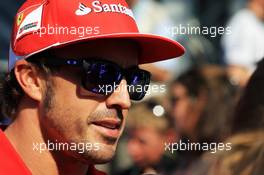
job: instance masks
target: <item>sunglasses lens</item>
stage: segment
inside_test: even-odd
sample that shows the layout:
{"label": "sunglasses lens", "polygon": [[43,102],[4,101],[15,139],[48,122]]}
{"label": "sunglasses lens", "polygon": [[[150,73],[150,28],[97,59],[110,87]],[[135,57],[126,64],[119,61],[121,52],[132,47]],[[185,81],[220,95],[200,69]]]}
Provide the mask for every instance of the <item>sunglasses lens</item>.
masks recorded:
{"label": "sunglasses lens", "polygon": [[126,78],[128,86],[128,90],[130,97],[131,100],[139,101],[139,100],[143,99],[148,89],[150,81],[150,73],[146,71],[138,69],[128,71]]}
{"label": "sunglasses lens", "polygon": [[[123,77],[122,69],[117,65],[108,62],[102,61],[96,61],[92,62],[88,61],[84,61],[83,66],[84,72],[82,80],[83,87],[87,90],[97,94],[109,95],[118,87]],[[138,68],[131,68],[126,71],[125,75],[128,86],[127,87],[131,100],[139,101],[144,97],[148,89],[150,81],[150,74],[148,71],[142,70]]]}
{"label": "sunglasses lens", "polygon": [[107,95],[111,93],[115,90],[114,87],[119,84],[122,78],[122,74],[120,69],[116,66],[114,64],[102,62],[96,62],[92,63],[84,62],[84,73],[82,81],[84,88],[94,93]]}

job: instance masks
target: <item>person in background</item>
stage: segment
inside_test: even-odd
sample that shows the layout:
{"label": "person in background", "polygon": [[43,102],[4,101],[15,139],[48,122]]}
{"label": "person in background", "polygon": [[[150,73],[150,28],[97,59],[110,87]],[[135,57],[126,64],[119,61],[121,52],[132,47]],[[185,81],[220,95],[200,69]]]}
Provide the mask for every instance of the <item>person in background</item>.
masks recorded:
{"label": "person in background", "polygon": [[264,51],[263,47],[264,43],[264,0],[248,0],[247,4],[247,8],[243,9],[239,11],[232,17],[227,26],[231,28],[232,33],[229,35],[224,35],[222,39],[222,45],[225,57],[226,62],[228,65],[228,72],[231,79],[234,83],[238,84],[243,87],[245,86],[250,76],[256,67],[256,63],[262,59],[264,55]]}
{"label": "person in background", "polygon": [[127,145],[128,152],[132,160],[133,165],[127,169],[117,174],[124,175],[154,174],[158,174],[162,172],[167,172],[173,169],[175,165],[175,157],[169,154],[165,154],[164,144],[170,140],[170,131],[171,133],[170,123],[167,118],[164,105],[162,105],[161,99],[155,97],[141,103],[135,104],[135,106],[130,110],[127,125],[128,138]]}
{"label": "person in background", "polygon": [[[236,88],[229,81],[228,77],[223,69],[216,66],[207,66],[200,68],[194,68],[183,74],[172,83],[170,93],[170,99],[172,106],[171,112],[177,132],[180,134],[180,141],[187,143],[218,143],[226,138],[230,131],[231,119],[230,117],[234,108],[236,92]],[[202,150],[188,150],[184,151],[179,151],[180,156],[182,159],[181,163],[176,170],[176,174],[188,174],[190,167],[194,166],[204,151]]]}
{"label": "person in background", "polygon": [[264,102],[264,93],[262,93],[264,86],[264,59],[262,59],[257,68],[250,79],[246,87],[245,91],[236,108],[232,126],[232,135],[224,142],[232,144],[232,149],[229,151],[219,151],[215,154],[205,154],[200,164],[202,168],[198,168],[193,169],[193,175],[198,175],[262,175],[264,171]]}
{"label": "person in background", "polygon": [[[133,9],[134,15],[138,25],[140,31],[144,33],[150,33],[168,37],[174,40],[179,40],[183,42],[179,35],[173,36],[170,29],[176,25],[183,24],[181,23],[186,22],[185,15],[181,14],[187,11],[184,7],[185,3],[177,1],[178,2],[170,1],[173,3],[166,3],[162,1],[154,0],[127,0],[129,6]],[[176,61],[172,59],[172,60],[163,61],[159,63],[148,64],[140,65],[141,68],[152,72],[152,80],[157,83],[166,83],[173,79],[175,74],[178,74],[184,71],[187,65],[185,56],[184,59],[178,60]],[[177,12],[177,20],[173,19],[172,10]]]}

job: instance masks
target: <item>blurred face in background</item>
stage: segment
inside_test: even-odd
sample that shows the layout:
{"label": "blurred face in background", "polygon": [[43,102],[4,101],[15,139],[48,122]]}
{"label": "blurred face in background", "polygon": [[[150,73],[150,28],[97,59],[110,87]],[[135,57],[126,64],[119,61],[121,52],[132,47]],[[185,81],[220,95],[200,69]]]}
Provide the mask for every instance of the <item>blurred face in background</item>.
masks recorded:
{"label": "blurred face in background", "polygon": [[148,127],[144,127],[146,128],[142,128],[134,129],[130,132],[131,134],[128,141],[128,152],[132,159],[134,163],[138,166],[142,168],[146,168],[149,166],[155,165],[155,164],[159,163],[160,160],[164,151],[164,147],[165,137],[156,130],[154,128]]}
{"label": "blurred face in background", "polygon": [[198,98],[189,96],[187,89],[181,84],[177,83],[172,86],[171,93],[171,98],[172,116],[175,122],[175,125],[178,131],[182,134],[189,136],[193,135],[193,133],[195,130],[200,117],[203,106],[200,99]]}
{"label": "blurred face in background", "polygon": [[130,8],[133,8],[138,1],[139,0],[126,0],[126,1]]}
{"label": "blurred face in background", "polygon": [[259,5],[259,7],[260,7],[264,9],[264,0],[252,0],[250,1]]}
{"label": "blurred face in background", "polygon": [[264,18],[264,0],[250,0],[249,3],[249,7],[263,22]]}

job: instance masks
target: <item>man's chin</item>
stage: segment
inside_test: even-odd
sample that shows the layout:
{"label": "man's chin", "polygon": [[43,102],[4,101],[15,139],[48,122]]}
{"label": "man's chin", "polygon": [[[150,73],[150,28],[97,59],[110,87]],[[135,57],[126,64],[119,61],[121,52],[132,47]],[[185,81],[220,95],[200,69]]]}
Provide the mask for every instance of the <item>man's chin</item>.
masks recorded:
{"label": "man's chin", "polygon": [[86,163],[88,163],[92,162],[94,164],[103,164],[108,163],[113,159],[114,155],[115,154],[111,155],[109,155],[98,153],[100,154],[94,155],[89,155],[87,158],[87,156],[84,158]]}
{"label": "man's chin", "polygon": [[110,162],[113,158],[112,156],[111,158],[105,159],[98,159],[93,161],[93,164],[105,164]]}
{"label": "man's chin", "polygon": [[86,161],[87,162],[93,162],[93,164],[104,164],[110,162],[113,158],[115,154],[116,148],[116,146],[114,145],[110,145],[100,144],[100,149],[95,151],[96,150],[86,152],[81,155]]}

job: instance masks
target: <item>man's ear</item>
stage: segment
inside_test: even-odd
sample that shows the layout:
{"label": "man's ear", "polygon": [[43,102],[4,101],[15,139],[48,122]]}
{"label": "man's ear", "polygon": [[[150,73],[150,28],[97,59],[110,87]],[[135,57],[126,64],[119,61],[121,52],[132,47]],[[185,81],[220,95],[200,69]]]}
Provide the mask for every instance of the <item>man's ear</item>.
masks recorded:
{"label": "man's ear", "polygon": [[14,73],[18,82],[26,95],[37,101],[41,101],[42,97],[42,90],[44,86],[43,81],[41,81],[41,77],[35,67],[25,60],[20,60],[16,62],[14,70]]}

